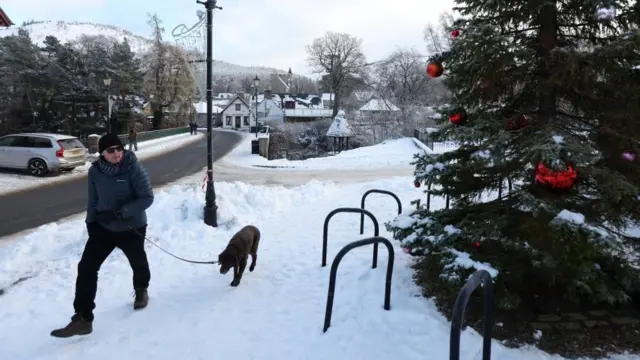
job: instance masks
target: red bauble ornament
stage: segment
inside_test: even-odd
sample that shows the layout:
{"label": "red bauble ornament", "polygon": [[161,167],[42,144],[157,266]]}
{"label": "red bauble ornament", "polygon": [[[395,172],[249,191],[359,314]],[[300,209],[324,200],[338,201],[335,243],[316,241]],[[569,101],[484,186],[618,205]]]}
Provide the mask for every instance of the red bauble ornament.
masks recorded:
{"label": "red bauble ornament", "polygon": [[449,115],[449,121],[453,124],[458,126],[462,125],[466,122],[467,116],[466,112],[462,110]]}
{"label": "red bauble ornament", "polygon": [[440,77],[443,73],[444,69],[441,63],[437,62],[430,62],[427,66],[426,71],[427,75],[432,78],[436,78]]}
{"label": "red bauble ornament", "polygon": [[476,249],[477,248],[481,247],[481,243],[478,241],[476,241],[474,245],[475,245]]}
{"label": "red bauble ornament", "polygon": [[516,120],[512,120],[508,122],[507,126],[507,130],[510,131],[516,131],[521,130],[527,127],[529,123],[529,118],[525,115],[520,115]]}
{"label": "red bauble ornament", "polygon": [[414,186],[417,188],[419,188],[421,185],[420,181],[416,180],[414,182]]}
{"label": "red bauble ornament", "polygon": [[458,37],[459,35],[460,37],[460,30],[456,29],[451,32],[451,35],[454,39]]}
{"label": "red bauble ornament", "polygon": [[539,163],[536,170],[536,174],[535,178],[537,183],[553,190],[569,190],[574,186],[577,179],[577,171],[570,165],[567,166],[567,170],[561,171],[554,171],[546,167],[543,163]]}

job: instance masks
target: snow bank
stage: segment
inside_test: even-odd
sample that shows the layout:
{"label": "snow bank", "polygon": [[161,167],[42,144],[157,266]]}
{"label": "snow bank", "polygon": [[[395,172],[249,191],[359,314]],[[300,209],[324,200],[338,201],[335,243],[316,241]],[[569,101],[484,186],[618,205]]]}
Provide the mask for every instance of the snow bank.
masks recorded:
{"label": "snow bank", "polygon": [[270,161],[258,155],[251,155],[251,140],[256,138],[254,134],[246,134],[242,142],[227,156],[226,160],[238,166],[249,167],[267,167],[271,169],[302,170],[356,169],[389,168],[414,168],[411,164],[414,153],[420,153],[424,151],[416,145],[411,138],[404,138],[386,141],[380,144],[344,151],[336,155],[326,157],[292,161],[293,160],[279,159]]}

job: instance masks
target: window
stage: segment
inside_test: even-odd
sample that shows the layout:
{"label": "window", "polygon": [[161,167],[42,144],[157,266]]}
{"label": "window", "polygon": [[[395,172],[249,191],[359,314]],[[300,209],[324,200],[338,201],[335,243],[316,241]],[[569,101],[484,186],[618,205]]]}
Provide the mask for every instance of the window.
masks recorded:
{"label": "window", "polygon": [[0,139],[0,146],[6,147],[11,146],[16,139],[16,137],[14,136],[9,136],[1,138]]}
{"label": "window", "polygon": [[235,104],[235,111],[241,111],[241,104]]}
{"label": "window", "polygon": [[30,143],[28,138],[24,136],[13,136],[9,143],[6,143],[8,144],[3,146],[20,147],[31,147]]}
{"label": "window", "polygon": [[46,138],[34,137],[29,138],[29,140],[32,148],[52,148],[53,146],[50,140]]}
{"label": "window", "polygon": [[226,116],[226,124],[227,126],[231,126],[232,124],[232,117],[230,116]]}
{"label": "window", "polygon": [[249,126],[249,116],[244,116],[244,125]]}
{"label": "window", "polygon": [[59,145],[60,143],[64,149],[67,150],[79,148],[84,148],[84,144],[80,141],[77,139],[66,139],[58,141]]}

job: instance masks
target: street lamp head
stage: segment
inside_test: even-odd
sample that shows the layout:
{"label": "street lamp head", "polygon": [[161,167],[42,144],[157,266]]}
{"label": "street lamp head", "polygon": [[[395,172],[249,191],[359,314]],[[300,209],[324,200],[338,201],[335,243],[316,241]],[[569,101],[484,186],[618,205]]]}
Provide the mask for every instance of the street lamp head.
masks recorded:
{"label": "street lamp head", "polygon": [[103,80],[103,81],[106,86],[110,86],[111,82],[111,79],[108,77]]}
{"label": "street lamp head", "polygon": [[253,80],[254,82],[254,86],[257,88],[259,84],[260,80],[257,75],[256,76]]}

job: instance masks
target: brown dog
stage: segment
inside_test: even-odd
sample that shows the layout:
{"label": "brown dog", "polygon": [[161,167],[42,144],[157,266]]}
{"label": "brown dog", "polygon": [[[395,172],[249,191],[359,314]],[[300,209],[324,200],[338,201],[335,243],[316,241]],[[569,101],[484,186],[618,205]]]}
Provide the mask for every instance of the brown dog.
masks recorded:
{"label": "brown dog", "polygon": [[252,272],[255,268],[257,259],[257,253],[260,237],[260,233],[259,229],[251,225],[244,227],[233,236],[224,250],[219,254],[218,261],[220,265],[220,273],[224,275],[233,267],[234,273],[233,281],[229,284],[234,287],[239,285],[244,271],[247,264],[248,256],[251,255],[252,261],[248,271]]}

